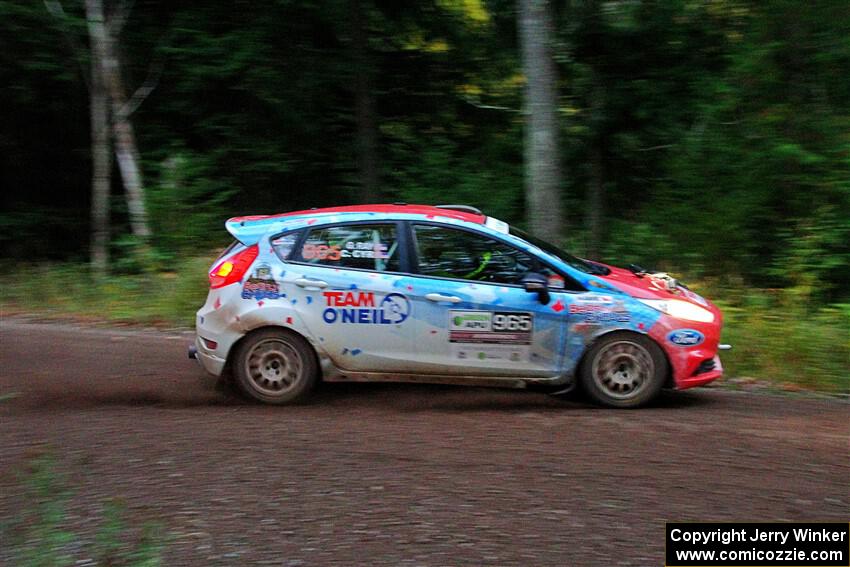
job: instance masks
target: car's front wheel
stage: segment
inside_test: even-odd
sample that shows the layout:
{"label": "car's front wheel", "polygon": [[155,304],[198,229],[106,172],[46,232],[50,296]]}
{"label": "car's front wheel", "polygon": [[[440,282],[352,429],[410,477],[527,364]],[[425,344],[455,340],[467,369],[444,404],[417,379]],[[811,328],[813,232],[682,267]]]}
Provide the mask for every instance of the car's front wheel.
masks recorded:
{"label": "car's front wheel", "polygon": [[647,403],[657,396],[663,386],[666,375],[666,361],[660,347],[648,337],[634,333],[613,333],[598,340],[591,348],[584,359],[580,371],[580,378],[583,389],[594,401],[608,406],[622,408],[634,408]]}
{"label": "car's front wheel", "polygon": [[317,366],[314,354],[308,343],[300,336],[275,329],[263,329],[248,336],[237,346],[232,364],[234,376],[239,387],[247,396],[261,402],[273,404],[284,404],[297,402],[303,400],[313,388],[317,380]]}

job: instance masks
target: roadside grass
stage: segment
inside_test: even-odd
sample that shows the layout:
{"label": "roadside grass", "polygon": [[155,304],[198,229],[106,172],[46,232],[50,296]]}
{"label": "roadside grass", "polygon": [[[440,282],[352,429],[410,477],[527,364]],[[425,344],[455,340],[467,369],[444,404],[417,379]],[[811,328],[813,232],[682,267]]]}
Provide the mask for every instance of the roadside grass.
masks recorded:
{"label": "roadside grass", "polygon": [[847,396],[850,392],[850,304],[818,305],[792,290],[733,289],[725,288],[705,292],[706,296],[713,299],[723,312],[724,318],[722,342],[732,344],[733,350],[721,353],[726,376],[739,380],[756,379],[790,391],[800,388]]}
{"label": "roadside grass", "polygon": [[[808,296],[793,289],[769,290],[714,285],[709,282],[692,287],[717,303],[723,311],[725,320],[722,340],[733,345],[733,350],[722,354],[727,377],[733,379],[754,379],[787,390],[799,388],[837,394],[850,394],[850,304],[819,305],[811,301]],[[189,327],[194,326],[194,314],[206,297],[208,283],[206,274],[212,257],[196,257],[181,260],[174,272],[156,272],[133,275],[114,275],[98,280],[93,279],[85,266],[76,264],[39,265],[19,267],[7,274],[0,289],[0,312],[52,317],[71,317],[77,319],[158,326]]]}
{"label": "roadside grass", "polygon": [[153,523],[146,524],[137,529],[130,528],[124,518],[124,506],[117,500],[104,502],[102,517],[97,520],[98,529],[93,537],[79,534],[72,527],[72,517],[67,508],[73,494],[68,487],[66,478],[58,470],[54,459],[49,453],[31,459],[21,480],[27,505],[15,518],[0,527],[0,535],[6,543],[0,556],[15,565],[23,567],[49,567],[79,564],[137,567],[155,567],[162,564],[162,553],[166,545],[166,538],[160,525]]}
{"label": "roadside grass", "polygon": [[205,300],[208,287],[207,273],[211,260],[207,257],[197,257],[182,260],[175,271],[120,275],[110,275],[99,279],[92,277],[87,266],[76,264],[46,264],[17,267],[0,286],[0,309],[6,313],[21,313],[42,316],[66,316],[78,319],[144,325],[190,327],[194,325],[194,314]]}

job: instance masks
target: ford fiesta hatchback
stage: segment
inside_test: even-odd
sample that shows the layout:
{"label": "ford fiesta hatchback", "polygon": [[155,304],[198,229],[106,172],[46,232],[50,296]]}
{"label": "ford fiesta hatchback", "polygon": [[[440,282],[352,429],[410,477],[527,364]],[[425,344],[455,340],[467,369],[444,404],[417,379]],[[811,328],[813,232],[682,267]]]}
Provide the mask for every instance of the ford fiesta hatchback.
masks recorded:
{"label": "ford fiesta hatchback", "polygon": [[219,377],[228,369],[243,393],[264,403],[283,404],[303,400],[317,381],[407,381],[515,387],[541,387],[564,393],[579,384],[598,403],[618,407],[635,407],[650,401],[664,388],[684,389],[705,384],[722,376],[718,355],[722,313],[712,304],[666,274],[617,268],[581,259],[470,207],[395,204],[342,207],[230,219],[225,225],[236,240],[211,267],[208,300],[197,314],[197,338],[189,353],[210,373]]}

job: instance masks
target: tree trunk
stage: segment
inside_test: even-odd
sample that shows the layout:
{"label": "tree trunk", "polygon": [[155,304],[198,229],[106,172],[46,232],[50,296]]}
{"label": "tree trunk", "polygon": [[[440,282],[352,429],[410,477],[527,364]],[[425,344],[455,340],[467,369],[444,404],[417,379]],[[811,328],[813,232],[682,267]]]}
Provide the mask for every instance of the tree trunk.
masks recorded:
{"label": "tree trunk", "polygon": [[588,189],[587,210],[586,215],[588,232],[587,251],[587,258],[594,260],[600,260],[601,255],[602,229],[602,220],[604,204],[604,177],[602,151],[601,143],[597,142],[592,150],[591,165],[591,174],[590,185]]}
{"label": "tree trunk", "polygon": [[105,58],[105,43],[106,33],[101,0],[86,0],[85,7],[92,54],[91,61],[90,113],[91,129],[92,159],[93,168],[92,185],[90,253],[93,271],[98,275],[105,274],[109,258],[108,244],[109,236],[109,206],[111,171],[111,148],[109,130],[109,100],[104,78],[103,62]]}
{"label": "tree trunk", "polygon": [[560,191],[561,179],[559,160],[556,77],[556,70],[551,50],[551,43],[553,35],[553,20],[548,0],[519,0],[519,36],[522,54],[522,62],[527,82],[524,105],[526,118],[525,141],[525,161],[526,165],[525,186],[527,215],[530,231],[541,238],[558,243],[564,228]]}
{"label": "tree trunk", "polygon": [[352,47],[355,66],[355,107],[357,134],[357,158],[361,189],[359,201],[366,203],[374,203],[379,201],[381,197],[379,186],[377,156],[377,125],[375,96],[373,90],[373,73],[372,62],[368,52],[368,35],[366,27],[366,16],[360,0],[350,0],[352,24]]}
{"label": "tree trunk", "polygon": [[104,44],[104,67],[106,83],[110,96],[112,111],[112,127],[115,143],[116,156],[124,187],[132,233],[145,243],[150,235],[144,196],[143,181],[140,160],[133,127],[124,107],[127,100],[122,80],[120,55],[116,43],[116,36],[112,26],[106,26],[106,40]]}
{"label": "tree trunk", "polygon": [[599,260],[601,256],[602,238],[602,222],[604,211],[604,185],[605,181],[603,156],[605,133],[605,90],[598,75],[596,76],[591,105],[591,121],[594,132],[592,144],[590,170],[590,183],[587,189],[586,218],[587,231],[588,233],[586,254],[589,259]]}

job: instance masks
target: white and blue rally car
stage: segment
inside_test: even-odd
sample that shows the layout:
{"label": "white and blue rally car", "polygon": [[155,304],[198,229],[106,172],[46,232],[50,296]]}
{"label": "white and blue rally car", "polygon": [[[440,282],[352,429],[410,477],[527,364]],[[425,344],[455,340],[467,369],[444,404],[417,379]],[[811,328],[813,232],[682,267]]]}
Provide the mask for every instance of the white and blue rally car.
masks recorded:
{"label": "white and blue rally car", "polygon": [[395,204],[342,207],[230,219],[225,225],[236,240],[211,267],[209,298],[197,314],[197,337],[189,352],[211,375],[231,374],[244,394],[263,402],[281,404],[303,400],[317,381],[403,381],[542,388],[564,393],[579,384],[596,402],[617,407],[635,407],[650,401],[664,387],[682,389],[707,383],[721,377],[720,344],[721,313],[715,306],[665,274],[621,269],[578,258],[470,207]]}

